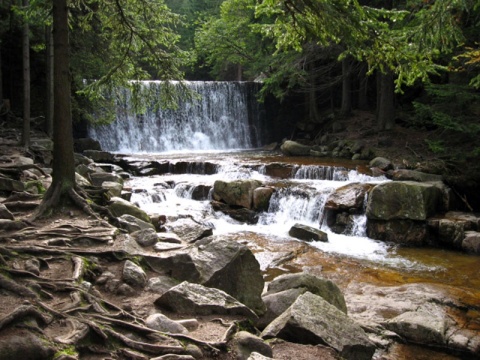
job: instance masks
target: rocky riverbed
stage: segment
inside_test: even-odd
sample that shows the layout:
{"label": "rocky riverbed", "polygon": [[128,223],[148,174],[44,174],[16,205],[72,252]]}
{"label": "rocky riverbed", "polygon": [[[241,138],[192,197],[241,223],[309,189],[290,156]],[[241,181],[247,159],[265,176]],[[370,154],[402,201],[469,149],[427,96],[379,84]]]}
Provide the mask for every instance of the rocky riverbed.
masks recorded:
{"label": "rocky riverbed", "polygon": [[[146,213],[128,201],[128,193],[123,189],[124,177],[133,170],[110,154],[90,152],[91,158],[77,155],[77,181],[96,195],[95,201],[108,208],[115,220],[90,218],[74,207],[64,209],[51,218],[29,223],[28,216],[41,200],[40,192],[49,185],[48,148],[45,140],[38,141],[33,155],[13,146],[14,139],[2,138],[2,213],[0,243],[1,265],[0,358],[63,359],[151,359],[155,358],[174,359],[336,359],[409,359],[416,358],[461,359],[476,358],[480,355],[479,285],[474,281],[448,284],[435,281],[435,274],[405,273],[376,264],[321,252],[307,242],[292,240],[279,243],[260,236],[246,238],[242,235],[214,235],[211,227],[191,217],[180,217],[174,220]],[[353,209],[337,198],[330,206],[336,214]],[[217,188],[216,201],[231,206],[225,194],[227,183]],[[259,253],[268,254],[268,266],[260,268]],[[385,210],[372,210],[372,216],[385,217]],[[472,256],[471,266],[478,268],[478,257]],[[244,189],[253,196],[252,183]],[[423,219],[408,219],[427,223],[428,215]],[[137,174],[149,167],[136,167]]]}

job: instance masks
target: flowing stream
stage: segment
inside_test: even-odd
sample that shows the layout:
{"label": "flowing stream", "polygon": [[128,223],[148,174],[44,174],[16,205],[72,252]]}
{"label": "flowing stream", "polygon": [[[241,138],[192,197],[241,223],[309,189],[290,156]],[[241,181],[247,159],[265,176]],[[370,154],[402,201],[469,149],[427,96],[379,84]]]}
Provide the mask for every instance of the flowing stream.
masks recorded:
{"label": "flowing stream", "polygon": [[[371,239],[366,236],[366,218],[364,214],[352,215],[352,221],[345,234],[335,234],[324,222],[324,205],[329,195],[338,187],[354,182],[380,183],[388,179],[368,176],[364,170],[365,164],[359,162],[331,160],[308,157],[285,157],[279,154],[252,149],[262,144],[264,130],[257,108],[253,111],[249,103],[253,98],[249,85],[241,83],[188,83],[203,97],[195,103],[184,102],[176,112],[150,109],[140,119],[124,104],[115,123],[106,127],[90,129],[90,136],[99,140],[105,150],[130,154],[130,158],[140,160],[169,161],[172,171],[167,174],[132,178],[125,185],[133,190],[131,200],[150,214],[166,215],[168,222],[187,215],[214,228],[213,233],[226,236],[247,243],[253,249],[267,278],[289,271],[300,271],[307,268],[330,272],[332,278],[345,285],[351,280],[387,285],[395,285],[418,282],[444,285],[474,292],[478,299],[480,258],[457,252],[439,249],[420,249],[398,248],[393,245]],[[214,211],[210,204],[212,188],[215,180],[256,179],[275,189],[268,210],[260,214],[256,225],[241,223],[222,213]],[[275,256],[267,250],[276,247],[286,250],[299,247],[301,242],[290,237],[287,232],[296,222],[321,229],[328,234],[329,242],[310,242],[302,254],[302,262],[293,267],[268,268]],[[274,163],[288,166],[291,170],[287,177],[266,176],[265,166]],[[182,171],[177,171],[176,163],[183,163]],[[145,86],[160,86],[159,83],[150,83]]]}

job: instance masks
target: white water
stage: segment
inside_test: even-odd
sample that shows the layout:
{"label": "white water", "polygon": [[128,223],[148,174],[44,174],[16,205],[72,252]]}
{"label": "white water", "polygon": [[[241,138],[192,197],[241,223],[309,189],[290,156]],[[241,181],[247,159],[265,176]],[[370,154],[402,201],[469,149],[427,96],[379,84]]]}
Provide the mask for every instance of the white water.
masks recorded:
{"label": "white water", "polygon": [[[366,215],[353,215],[354,222],[347,235],[334,234],[325,223],[321,223],[325,203],[329,195],[337,188],[351,182],[362,182],[379,183],[387,180],[383,178],[374,178],[352,171],[339,170],[345,174],[341,180],[324,180],[296,179],[284,180],[282,186],[277,188],[271,200],[268,211],[260,214],[258,223],[254,225],[240,223],[221,213],[212,210],[208,200],[199,201],[190,199],[195,185],[212,185],[217,179],[228,180],[254,178],[268,184],[275,180],[256,171],[244,169],[234,165],[219,166],[218,173],[211,175],[185,174],[181,175],[168,175],[131,179],[128,184],[135,190],[131,199],[150,214],[163,214],[172,221],[178,217],[187,215],[212,225],[214,234],[258,233],[280,241],[293,239],[287,234],[295,222],[323,229],[328,235],[329,239],[328,243],[318,242],[309,243],[322,251],[373,261],[396,267],[413,267],[408,260],[396,256],[388,244],[368,238],[366,234]],[[171,188],[166,182],[175,183]],[[307,170],[313,172],[311,167]]]}
{"label": "white water", "polygon": [[[247,149],[260,146],[262,137],[262,126],[259,116],[260,112],[260,106],[254,99],[255,84],[240,82],[192,82],[187,81],[183,83],[198,96],[188,101],[181,101],[176,110],[157,108],[148,105],[143,113],[135,113],[131,105],[131,93],[125,90],[117,100],[116,119],[112,124],[101,126],[91,126],[88,131],[90,137],[99,141],[103,150],[115,152],[136,153],[153,153],[179,151],[197,151]],[[142,82],[144,88],[160,97],[162,82]]]}

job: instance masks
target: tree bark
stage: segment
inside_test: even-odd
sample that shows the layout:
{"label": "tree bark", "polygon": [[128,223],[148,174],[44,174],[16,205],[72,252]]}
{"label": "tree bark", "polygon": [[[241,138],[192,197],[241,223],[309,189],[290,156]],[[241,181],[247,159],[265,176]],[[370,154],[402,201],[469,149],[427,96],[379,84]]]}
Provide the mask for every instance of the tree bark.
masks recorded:
{"label": "tree bark", "polygon": [[55,209],[68,199],[71,200],[79,195],[75,193],[75,175],[71,107],[71,88],[69,68],[69,44],[68,15],[67,0],[53,0],[53,31],[54,53],[54,90],[53,139],[54,145],[53,152],[52,183],[49,188],[36,212],[33,216],[33,220],[39,217],[48,215]]}
{"label": "tree bark", "polygon": [[45,121],[45,131],[51,139],[53,135],[53,117],[54,95],[54,77],[53,73],[54,69],[53,34],[51,26],[46,26],[45,30],[46,52],[46,98]]}
{"label": "tree bark", "polygon": [[0,109],[3,105],[3,80],[2,63],[2,53],[1,40],[0,43]]}
{"label": "tree bark", "polygon": [[54,146],[53,159],[53,184],[62,184],[62,188],[66,187],[71,188],[75,185],[75,180],[73,138],[71,108],[71,88],[69,66],[70,62],[69,55],[69,40],[67,0],[53,0],[53,24],[54,30],[53,34],[54,46],[54,115],[53,120],[54,124],[53,135]]}
{"label": "tree bark", "polygon": [[393,74],[390,70],[386,73],[379,73],[379,88],[377,94],[378,97],[377,102],[377,122],[378,130],[391,130],[394,125],[394,79]]}
{"label": "tree bark", "polygon": [[[23,62],[23,121],[22,144],[25,148],[28,148],[30,144],[30,99],[30,53],[29,30],[29,25],[27,19],[23,19],[23,35],[22,40]],[[22,5],[25,10],[29,7],[29,0],[22,0]]]}
{"label": "tree bark", "polygon": [[347,116],[351,114],[352,108],[352,84],[351,67],[351,63],[350,59],[346,58],[342,60],[342,97],[341,110],[340,112],[342,116]]}
{"label": "tree bark", "polygon": [[358,77],[359,81],[358,104],[358,108],[362,110],[368,110],[369,106],[368,99],[368,84],[367,69],[367,65],[366,63],[362,63],[361,65],[360,63],[360,69]]}

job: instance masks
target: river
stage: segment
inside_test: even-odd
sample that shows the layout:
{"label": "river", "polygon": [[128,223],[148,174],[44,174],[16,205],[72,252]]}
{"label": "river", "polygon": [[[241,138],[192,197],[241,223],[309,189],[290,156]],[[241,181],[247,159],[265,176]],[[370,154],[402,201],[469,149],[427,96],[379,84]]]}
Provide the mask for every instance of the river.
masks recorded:
{"label": "river", "polygon": [[[247,92],[242,84],[212,83],[205,87],[192,84],[209,102],[201,102],[193,106],[187,103],[176,113],[150,108],[143,114],[132,114],[128,106],[123,103],[115,124],[108,127],[90,129],[90,136],[100,141],[103,148],[140,161],[168,162],[173,170],[165,175],[134,177],[126,182],[126,187],[132,190],[132,201],[150,214],[166,215],[167,223],[185,215],[212,227],[214,233],[243,242],[252,249],[268,281],[282,273],[305,271],[329,278],[337,283],[349,299],[358,291],[358,286],[391,287],[412,284],[424,284],[439,289],[458,301],[464,312],[455,315],[476,331],[480,330],[479,312],[480,296],[480,257],[438,248],[405,248],[371,239],[366,236],[366,218],[364,214],[355,215],[353,224],[345,234],[337,234],[331,231],[323,220],[324,206],[328,195],[338,187],[353,182],[381,183],[388,179],[370,176],[365,163],[333,159],[324,159],[309,157],[285,157],[279,153],[253,149],[262,144],[262,134],[265,130],[259,117],[253,119],[246,115],[261,111],[249,109]],[[238,222],[219,212],[214,212],[210,204],[211,196],[208,192],[216,180],[232,180],[237,179],[256,179],[275,189],[268,210],[260,214],[257,224],[251,225]],[[397,343],[380,357],[384,359],[460,359],[465,357],[448,354],[444,351]],[[296,222],[323,229],[328,235],[330,241],[305,243],[289,237],[288,231]],[[265,170],[269,163],[288,168],[287,176],[268,176]],[[192,199],[195,189],[201,187],[208,190],[202,198]],[[228,104],[235,104],[233,111]]]}

